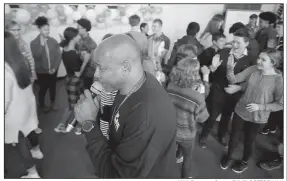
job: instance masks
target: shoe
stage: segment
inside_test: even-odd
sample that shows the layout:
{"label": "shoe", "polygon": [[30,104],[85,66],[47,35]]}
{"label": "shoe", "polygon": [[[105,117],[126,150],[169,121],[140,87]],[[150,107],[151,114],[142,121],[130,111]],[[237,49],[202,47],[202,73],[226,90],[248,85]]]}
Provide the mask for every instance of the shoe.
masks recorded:
{"label": "shoe", "polygon": [[176,159],[176,163],[180,163],[183,162],[183,156],[181,157]]}
{"label": "shoe", "polygon": [[269,161],[264,161],[260,163],[259,162],[259,166],[263,169],[268,171],[280,168],[282,166],[283,160],[284,159],[281,159],[277,158],[277,159]]}
{"label": "shoe", "polygon": [[53,111],[57,111],[58,110],[55,103],[52,103],[50,109]]}
{"label": "shoe", "polygon": [[40,134],[44,131],[40,128],[37,128],[34,130],[36,134]]}
{"label": "shoe", "polygon": [[55,129],[54,127],[54,131],[58,133],[66,133],[66,128],[64,124],[60,123]]}
{"label": "shoe", "polygon": [[80,128],[76,128],[75,134],[77,135],[81,135],[82,133],[81,134],[82,129]]}
{"label": "shoe", "polygon": [[31,149],[30,151],[33,158],[41,160],[39,159],[43,159],[44,155],[43,154],[39,148],[39,146],[36,147]]}
{"label": "shoe", "polygon": [[199,138],[199,145],[200,147],[205,149],[206,148],[207,148],[206,144],[206,140],[202,138]]}
{"label": "shoe", "polygon": [[236,173],[241,173],[245,171],[248,167],[247,162],[245,161],[239,161],[241,162],[237,162],[232,168],[232,170]]}
{"label": "shoe", "polygon": [[37,172],[35,173],[30,173],[32,174],[28,173],[27,175],[20,177],[23,178],[27,178],[25,179],[34,178],[41,178]]}
{"label": "shoe", "polygon": [[260,133],[264,135],[265,135],[269,134],[269,130],[271,129],[268,128],[263,128],[263,129]]}
{"label": "shoe", "polygon": [[269,133],[274,134],[276,133],[276,129],[274,130],[269,130]]}
{"label": "shoe", "polygon": [[229,166],[230,168],[230,166],[232,162],[233,161],[226,156],[224,156],[220,163],[220,165],[221,169],[226,170]]}

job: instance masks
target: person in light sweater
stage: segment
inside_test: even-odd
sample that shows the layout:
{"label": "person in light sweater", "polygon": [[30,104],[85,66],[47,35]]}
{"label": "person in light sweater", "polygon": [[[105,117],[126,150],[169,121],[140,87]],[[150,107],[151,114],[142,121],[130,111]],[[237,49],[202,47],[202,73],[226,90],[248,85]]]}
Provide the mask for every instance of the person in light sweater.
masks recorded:
{"label": "person in light sweater", "polygon": [[258,133],[261,127],[261,125],[267,123],[269,117],[271,112],[279,111],[283,109],[283,104],[284,86],[282,73],[276,69],[281,59],[280,51],[271,49],[260,53],[259,57],[257,61],[257,65],[252,66],[239,73],[234,76],[234,69],[235,63],[232,55],[230,55],[227,65],[227,78],[230,84],[241,83],[240,85],[230,85],[224,89],[227,93],[232,94],[241,90],[244,92],[237,104],[235,108],[235,112],[232,123],[232,129],[229,143],[227,156],[224,156],[220,165],[222,169],[227,169],[230,165],[232,161],[232,155],[235,151],[237,145],[241,136],[241,132],[243,129],[244,139],[244,147],[242,160],[237,162],[232,166],[232,170],[237,173],[241,173],[248,168],[248,161],[252,154],[252,148]]}
{"label": "person in light sweater", "polygon": [[33,155],[36,152],[41,153],[38,146],[37,150],[31,150],[31,146],[27,136],[37,128],[39,123],[36,110],[36,102],[31,83],[31,73],[29,70],[29,66],[26,61],[19,48],[16,40],[10,32],[4,32],[5,57],[4,55],[5,63],[5,143],[4,148],[5,152],[4,156],[5,170],[5,178],[40,178],[37,172]]}

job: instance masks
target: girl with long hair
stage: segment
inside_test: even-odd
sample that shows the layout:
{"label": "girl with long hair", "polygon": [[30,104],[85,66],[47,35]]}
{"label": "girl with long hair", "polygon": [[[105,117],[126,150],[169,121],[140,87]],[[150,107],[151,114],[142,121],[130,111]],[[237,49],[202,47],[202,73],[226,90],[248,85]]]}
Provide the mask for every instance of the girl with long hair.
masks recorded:
{"label": "girl with long hair", "polygon": [[39,152],[36,154],[42,154],[39,147],[32,149],[30,142],[26,137],[38,127],[38,119],[36,109],[36,100],[32,88],[31,79],[32,75],[28,63],[18,47],[17,41],[10,32],[5,32],[4,35],[5,56],[4,54],[5,64],[5,135],[4,156],[5,174],[7,178],[40,178],[37,172],[33,156],[33,152]]}

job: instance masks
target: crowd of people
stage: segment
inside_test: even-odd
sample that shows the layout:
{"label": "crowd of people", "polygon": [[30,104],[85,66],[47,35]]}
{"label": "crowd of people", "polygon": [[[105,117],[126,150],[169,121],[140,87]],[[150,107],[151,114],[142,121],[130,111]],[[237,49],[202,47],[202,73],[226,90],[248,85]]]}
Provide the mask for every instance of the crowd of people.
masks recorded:
{"label": "crowd of people", "polygon": [[[89,34],[92,27],[90,21],[83,18],[77,21],[77,27],[67,27],[64,31],[60,42],[49,36],[50,30],[49,20],[45,16],[38,17],[34,23],[38,28],[39,34],[29,45],[23,41],[20,33],[21,27],[19,23],[13,20],[5,23],[5,178],[40,178],[35,166],[35,159],[42,159],[44,156],[39,147],[38,137],[43,131],[38,125],[37,109],[44,113],[58,110],[55,102],[58,70],[62,60],[66,70],[65,82],[69,106],[62,114],[62,118],[54,132],[67,134],[67,124],[73,115],[79,123],[74,131],[76,135],[84,134],[87,141],[87,151],[95,168],[96,175],[101,178],[192,178],[192,152],[196,145],[196,134],[199,134],[198,144],[202,149],[207,148],[207,139],[219,116],[220,120],[217,133],[218,141],[227,149],[226,154],[221,158],[220,167],[225,170],[230,167],[235,173],[241,173],[248,168],[248,161],[252,155],[254,143],[259,132],[265,135],[275,133],[278,126],[280,133],[279,143],[283,144],[283,40],[283,22],[276,21],[276,15],[271,12],[262,12],[259,16],[252,14],[247,25],[237,22],[230,27],[229,33],[233,35],[233,40],[228,43],[223,33],[224,15],[217,14],[210,20],[203,33],[199,36],[200,26],[196,21],[188,24],[185,35],[174,43],[170,57],[167,56],[170,49],[170,40],[162,31],[163,21],[156,18],[152,24],[153,35],[149,35],[149,24],[143,23],[138,15],[129,16],[130,31],[123,34],[106,34],[98,45]],[[278,168],[283,164],[283,151],[279,149],[274,160],[264,160],[259,163],[260,167],[266,170]],[[233,155],[243,133],[243,158],[234,162]],[[45,104],[45,97],[48,89],[50,93],[50,105]],[[35,80],[40,91],[34,95],[33,88]],[[98,94],[94,99],[90,91]],[[40,100],[37,107],[35,95]],[[203,126],[201,132],[197,130],[199,125]],[[228,128],[231,121],[232,123],[230,134]],[[261,130],[263,124],[267,125]],[[180,165],[181,169],[176,169]]]}

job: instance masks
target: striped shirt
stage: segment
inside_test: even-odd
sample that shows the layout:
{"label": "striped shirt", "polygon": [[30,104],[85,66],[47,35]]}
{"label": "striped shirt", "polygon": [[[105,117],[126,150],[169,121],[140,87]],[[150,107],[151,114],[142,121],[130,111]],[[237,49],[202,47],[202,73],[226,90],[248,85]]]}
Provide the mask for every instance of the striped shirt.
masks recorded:
{"label": "striped shirt", "polygon": [[[109,92],[101,91],[100,95],[101,97],[101,106],[102,108],[107,107],[111,108],[114,102],[115,96],[116,98],[117,91]],[[111,120],[104,120],[104,118],[103,116],[100,120],[100,130],[101,130],[103,135],[108,139],[109,139],[108,131],[109,129],[109,121]],[[102,110],[104,110],[103,114],[105,114],[105,109]]]}

